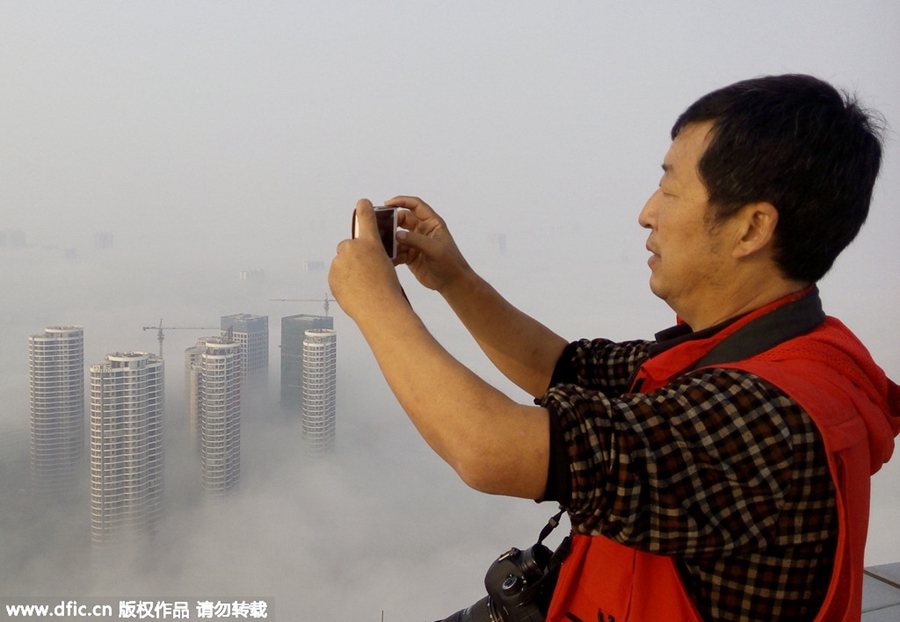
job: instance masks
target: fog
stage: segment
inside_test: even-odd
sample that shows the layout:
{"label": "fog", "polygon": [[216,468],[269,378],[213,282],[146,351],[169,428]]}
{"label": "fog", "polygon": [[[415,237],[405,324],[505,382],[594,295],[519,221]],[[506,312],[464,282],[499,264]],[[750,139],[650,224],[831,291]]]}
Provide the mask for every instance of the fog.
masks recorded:
{"label": "fog", "polygon": [[[900,110],[900,5],[895,2],[758,2],[743,7],[695,0],[686,3],[394,2],[2,2],[0,19],[0,233],[21,232],[25,243],[0,246],[0,597],[270,599],[279,620],[434,620],[480,599],[484,570],[507,547],[528,547],[556,507],[472,492],[426,446],[395,402],[355,325],[332,303],[338,338],[337,450],[322,460],[303,455],[298,424],[278,408],[280,317],[323,310],[316,302],[275,302],[273,298],[324,299],[334,246],[349,234],[351,210],[359,197],[380,201],[399,193],[421,195],[444,216],[470,263],[514,303],[566,337],[644,338],[675,322],[671,311],[649,292],[644,233],[636,215],[656,187],[672,121],[696,97],[733,81],[766,73],[807,72],[856,92],[892,126],[868,224],[820,285],[826,310],[854,329],[889,375],[900,379],[898,161]],[[86,365],[100,363],[107,352],[159,349],[156,332],[143,326],[217,326],[220,316],[235,313],[268,315],[270,332],[269,385],[244,401],[241,488],[214,504],[200,498],[198,463],[190,445],[183,393],[183,351],[211,331],[166,331],[166,514],[153,544],[102,562],[91,554],[87,462],[82,489],[57,504],[32,501],[28,493],[28,336],[58,323],[84,326]],[[496,373],[436,294],[422,290],[401,268],[406,293],[429,327],[457,358],[517,400],[530,399]],[[900,459],[875,476],[867,565],[900,561]],[[240,270],[263,270],[262,280],[240,281]],[[112,233],[113,248],[96,247],[97,233]],[[506,253],[488,243],[499,232],[506,235]],[[303,262],[323,262],[325,269],[304,271]]]}

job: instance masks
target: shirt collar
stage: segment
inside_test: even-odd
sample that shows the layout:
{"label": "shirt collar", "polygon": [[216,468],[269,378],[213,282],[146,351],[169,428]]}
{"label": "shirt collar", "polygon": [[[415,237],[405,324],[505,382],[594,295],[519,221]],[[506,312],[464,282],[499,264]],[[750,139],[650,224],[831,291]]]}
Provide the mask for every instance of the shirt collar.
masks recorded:
{"label": "shirt collar", "polygon": [[[750,312],[733,317],[713,326],[695,332],[688,324],[682,322],[658,332],[655,336],[655,342],[648,347],[648,354],[651,358],[685,342],[709,338],[746,316],[756,312]],[[784,297],[768,305],[770,311],[782,307],[791,307],[784,309],[779,320],[784,320],[788,316],[805,316],[813,314],[817,316],[822,314],[821,303],[816,285],[811,285],[804,289]],[[757,329],[764,330],[763,323],[757,322],[758,317],[742,329],[752,333]],[[807,302],[804,304],[790,304],[797,303],[802,300]]]}

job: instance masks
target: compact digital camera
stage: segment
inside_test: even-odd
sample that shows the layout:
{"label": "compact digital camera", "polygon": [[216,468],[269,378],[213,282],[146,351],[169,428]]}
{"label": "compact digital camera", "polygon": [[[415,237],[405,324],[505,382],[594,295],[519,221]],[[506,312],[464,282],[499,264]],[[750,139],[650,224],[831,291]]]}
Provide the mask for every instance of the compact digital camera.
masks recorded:
{"label": "compact digital camera", "polygon": [[[379,235],[386,252],[391,259],[395,259],[397,255],[396,230],[398,225],[398,213],[396,208],[384,206],[375,206],[374,209]],[[358,234],[358,220],[355,209],[353,215],[352,238],[356,238]]]}

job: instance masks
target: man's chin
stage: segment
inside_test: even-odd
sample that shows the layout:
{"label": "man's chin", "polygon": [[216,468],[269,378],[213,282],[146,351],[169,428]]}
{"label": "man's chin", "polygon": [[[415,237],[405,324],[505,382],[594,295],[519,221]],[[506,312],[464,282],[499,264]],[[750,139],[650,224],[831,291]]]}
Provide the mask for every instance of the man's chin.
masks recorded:
{"label": "man's chin", "polygon": [[665,300],[664,291],[659,280],[654,273],[652,273],[649,280],[649,287],[652,293],[659,298]]}

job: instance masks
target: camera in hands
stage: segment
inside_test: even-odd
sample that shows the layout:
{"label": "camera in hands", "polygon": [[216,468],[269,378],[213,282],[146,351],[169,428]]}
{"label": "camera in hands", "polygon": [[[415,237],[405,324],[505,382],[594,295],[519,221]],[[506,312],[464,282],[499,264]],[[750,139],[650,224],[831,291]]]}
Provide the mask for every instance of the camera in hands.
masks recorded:
{"label": "camera in hands", "polygon": [[[384,206],[375,206],[374,209],[379,235],[386,252],[391,259],[395,259],[397,255],[397,251],[396,232],[398,224],[398,211],[396,208]],[[358,237],[358,233],[359,225],[356,210],[354,210],[353,217],[352,238]]]}

